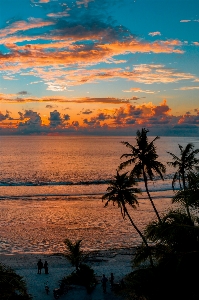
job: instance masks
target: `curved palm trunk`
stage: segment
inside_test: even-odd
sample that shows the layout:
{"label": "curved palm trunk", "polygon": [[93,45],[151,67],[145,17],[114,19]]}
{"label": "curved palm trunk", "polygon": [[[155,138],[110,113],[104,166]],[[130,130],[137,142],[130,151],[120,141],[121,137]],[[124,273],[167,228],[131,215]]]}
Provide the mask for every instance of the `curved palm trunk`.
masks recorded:
{"label": "curved palm trunk", "polygon": [[142,233],[138,228],[133,221],[126,208],[126,206],[124,206],[124,211],[125,213],[128,217],[131,223],[134,228],[138,233],[142,239],[144,244],[145,244],[145,245],[149,252],[149,256],[151,267],[153,267],[153,262],[151,254],[151,249],[149,247],[146,239]]}
{"label": "curved palm trunk", "polygon": [[143,176],[145,184],[146,191],[152,206],[155,212],[157,217],[160,224],[162,223],[162,221],[157,210],[153,201],[149,192],[148,188],[147,179],[144,169],[143,170]]}
{"label": "curved palm trunk", "polygon": [[187,214],[190,220],[192,221],[190,212],[188,202],[187,204],[187,199],[185,195],[186,195],[185,191],[186,193],[186,189],[185,176],[184,171],[183,169],[182,175],[183,185],[184,193],[185,207],[186,205]]}

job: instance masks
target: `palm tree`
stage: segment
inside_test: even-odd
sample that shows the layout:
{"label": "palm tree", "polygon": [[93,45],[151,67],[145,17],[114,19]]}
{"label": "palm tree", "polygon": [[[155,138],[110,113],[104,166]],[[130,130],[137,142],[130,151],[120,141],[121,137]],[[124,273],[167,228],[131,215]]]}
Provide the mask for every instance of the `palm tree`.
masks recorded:
{"label": "palm tree", "polygon": [[[168,263],[171,258],[175,256],[178,260],[182,254],[189,253],[199,250],[199,244],[198,240],[199,236],[199,226],[194,224],[194,222],[190,222],[188,215],[183,211],[177,210],[172,210],[165,214],[162,219],[162,223],[157,222],[159,221],[154,221],[147,225],[145,231],[145,235],[147,239],[153,243],[152,250],[157,264],[163,261]],[[143,262],[147,259],[148,255],[144,249],[141,247],[139,247],[134,260],[134,264],[137,265]],[[197,217],[196,220],[197,223]]]}
{"label": "palm tree", "polygon": [[126,214],[129,219],[132,225],[142,239],[144,244],[148,250],[151,265],[153,268],[153,263],[148,244],[146,239],[142,233],[135,224],[128,211],[126,206],[127,204],[133,208],[135,209],[138,204],[137,198],[135,194],[140,193],[139,189],[132,187],[136,183],[135,182],[132,177],[130,179],[127,175],[128,172],[124,173],[120,175],[118,171],[113,181],[112,179],[107,189],[107,193],[102,196],[102,201],[106,199],[105,207],[108,206],[109,202],[113,202],[113,205],[117,204],[121,211],[121,213],[124,220]]}
{"label": "palm tree", "polygon": [[81,244],[82,240],[79,240],[73,243],[73,242],[68,239],[65,239],[64,242],[67,248],[66,253],[64,255],[69,261],[72,265],[73,266],[75,266],[77,272],[79,269],[79,267],[81,263],[83,260],[83,251],[81,249]]}
{"label": "palm tree", "polygon": [[[173,161],[167,163],[170,165],[177,169],[177,170],[174,175],[172,183],[173,191],[177,180],[179,182],[180,190],[184,190],[184,196],[188,187],[189,178],[189,174],[193,172],[193,170],[197,170],[197,164],[199,163],[199,159],[196,158],[196,156],[199,152],[199,149],[193,150],[194,149],[194,145],[192,143],[188,143],[186,147],[184,148],[180,145],[178,145],[180,150],[180,157],[178,157],[174,154],[170,152],[167,152],[172,156],[173,160]],[[184,200],[188,216],[191,219],[188,202],[186,196],[185,196]]]}
{"label": "palm tree", "polygon": [[26,284],[24,280],[20,275],[16,274],[14,270],[9,267],[4,265],[5,264],[0,263],[0,290],[1,300],[15,299],[22,300],[31,300],[32,296],[28,294]]}
{"label": "palm tree", "polygon": [[172,203],[180,203],[184,206],[186,207],[186,203],[189,207],[196,208],[198,208],[199,206],[199,174],[190,172],[187,176],[188,183],[185,192],[183,189],[176,192],[176,193],[172,199]]}
{"label": "palm tree", "polygon": [[131,177],[137,177],[138,179],[142,176],[143,177],[146,191],[153,208],[160,223],[161,223],[161,219],[153,201],[148,188],[148,178],[153,181],[155,173],[159,175],[163,181],[163,175],[166,171],[165,166],[161,162],[157,161],[158,156],[156,152],[156,148],[153,143],[160,137],[156,136],[149,144],[147,134],[150,131],[142,127],[141,131],[138,130],[136,140],[137,144],[134,146],[127,142],[122,142],[126,147],[130,149],[131,153],[121,155],[121,158],[125,157],[127,160],[120,164],[119,168],[122,169],[132,164],[135,165],[134,166],[130,174]]}

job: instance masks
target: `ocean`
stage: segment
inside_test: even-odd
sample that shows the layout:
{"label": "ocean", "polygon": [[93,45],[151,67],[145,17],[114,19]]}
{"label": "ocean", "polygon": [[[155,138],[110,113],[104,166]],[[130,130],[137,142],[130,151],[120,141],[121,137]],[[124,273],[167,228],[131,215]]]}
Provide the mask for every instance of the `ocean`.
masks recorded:
{"label": "ocean", "polygon": [[[0,155],[1,159],[0,178],[0,253],[6,254],[25,253],[53,253],[63,252],[65,248],[64,239],[69,238],[73,240],[81,239],[83,249],[87,251],[123,248],[137,246],[140,242],[140,238],[134,230],[127,219],[123,220],[119,208],[111,205],[105,208],[101,199],[106,190],[108,182],[116,174],[116,170],[121,161],[120,156],[124,153],[128,153],[128,149],[120,141],[127,141],[135,145],[135,137],[126,136],[122,137],[72,136],[0,136]],[[173,194],[171,183],[174,171],[168,164],[164,182],[157,177],[154,182],[149,182],[149,187],[158,210],[162,213],[171,207],[171,198]],[[191,141],[195,147],[199,149],[199,137],[162,137],[155,142],[160,161],[165,164],[172,159],[167,151],[174,153],[178,156],[179,152],[178,144],[184,146]],[[156,218],[144,191],[143,181],[138,184],[144,192],[139,197],[139,206],[137,210],[128,209],[137,225],[142,231],[146,224]],[[149,136],[149,141],[154,138]]]}

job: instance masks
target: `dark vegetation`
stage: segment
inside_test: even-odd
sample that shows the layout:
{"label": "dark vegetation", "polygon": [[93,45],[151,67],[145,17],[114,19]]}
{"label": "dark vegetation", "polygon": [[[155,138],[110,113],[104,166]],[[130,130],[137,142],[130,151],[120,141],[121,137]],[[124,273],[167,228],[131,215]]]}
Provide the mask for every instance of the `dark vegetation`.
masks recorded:
{"label": "dark vegetation", "polygon": [[32,298],[27,292],[26,285],[22,277],[15,273],[15,271],[8,267],[2,264],[0,264],[0,299],[3,300],[31,300]]}
{"label": "dark vegetation", "polygon": [[[172,203],[178,203],[178,209],[168,211],[164,215],[160,215],[151,196],[148,186],[148,180],[153,180],[156,174],[163,180],[163,176],[166,171],[166,167],[158,161],[158,156],[154,142],[159,138],[157,137],[149,143],[147,135],[148,131],[144,128],[137,132],[135,147],[127,142],[121,142],[131,151],[121,156],[127,160],[120,164],[115,177],[110,183],[106,193],[101,200],[106,200],[105,207],[111,202],[119,206],[123,219],[127,216],[132,225],[142,239],[142,243],[137,249],[136,254],[133,260],[133,267],[134,271],[126,276],[125,281],[125,287],[123,296],[127,299],[168,300],[199,300],[198,280],[199,260],[199,219],[198,215],[199,201],[199,161],[198,157],[199,149],[194,149],[194,145],[190,143],[184,148],[179,144],[180,156],[169,152],[172,160],[167,163],[173,167],[175,172],[172,183],[174,194],[172,199]],[[140,191],[136,186],[139,178],[144,180],[145,188],[150,202],[156,215],[157,219],[146,226],[144,232],[141,232],[133,220],[128,210],[128,206],[135,208],[138,206],[138,195]],[[118,173],[128,166],[131,172]]]}
{"label": "dark vegetation", "polygon": [[79,240],[73,243],[73,242],[68,239],[67,238],[64,242],[66,246],[66,250],[64,254],[64,255],[67,259],[75,268],[75,269],[69,276],[65,277],[60,281],[60,285],[68,285],[66,286],[75,285],[80,285],[85,287],[88,293],[89,293],[94,289],[97,282],[94,273],[93,269],[84,263],[83,263],[86,258],[86,256],[81,249],[81,244],[82,240]]}

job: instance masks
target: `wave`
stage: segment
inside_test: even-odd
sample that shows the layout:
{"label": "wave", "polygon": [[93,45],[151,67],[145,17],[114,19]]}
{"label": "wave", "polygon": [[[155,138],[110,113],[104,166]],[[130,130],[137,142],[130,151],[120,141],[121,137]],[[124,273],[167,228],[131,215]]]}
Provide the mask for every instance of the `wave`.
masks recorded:
{"label": "wave", "polygon": [[111,181],[107,180],[102,180],[84,181],[75,182],[69,181],[58,181],[60,182],[54,181],[39,181],[35,180],[37,181],[0,181],[0,186],[62,186],[81,185],[96,185],[107,184]]}
{"label": "wave", "polygon": [[[0,196],[0,200],[31,200],[29,199],[36,200],[60,200],[60,199],[69,201],[70,200],[81,200],[98,199],[102,197],[106,192],[106,188],[99,189],[95,188],[93,190],[87,189],[80,189],[74,190],[68,189],[60,190],[50,190],[45,188],[40,190],[36,190],[30,189],[26,190],[23,186],[22,190],[16,192],[16,190],[12,191],[10,189],[8,193],[2,193]],[[154,199],[165,198],[169,198],[173,197],[174,193],[172,189],[168,186],[159,186],[156,188],[150,188],[150,192],[153,198]],[[148,197],[145,190],[141,188],[142,192],[138,197],[140,199],[148,199]]]}
{"label": "wave", "polygon": [[[83,185],[108,185],[111,180],[111,178],[101,179],[88,180],[74,181],[68,181],[64,180],[58,181],[54,180],[50,180],[46,178],[33,178],[35,179],[19,178],[15,179],[11,178],[3,178],[5,179],[0,179],[0,187],[3,186],[53,186],[62,186]],[[169,181],[173,178],[173,174],[168,174],[163,178],[166,180],[162,181],[161,178],[158,176],[155,177],[153,183],[161,181],[163,182],[167,181]],[[144,179],[140,178],[141,179],[137,180],[138,183],[142,183]]]}

